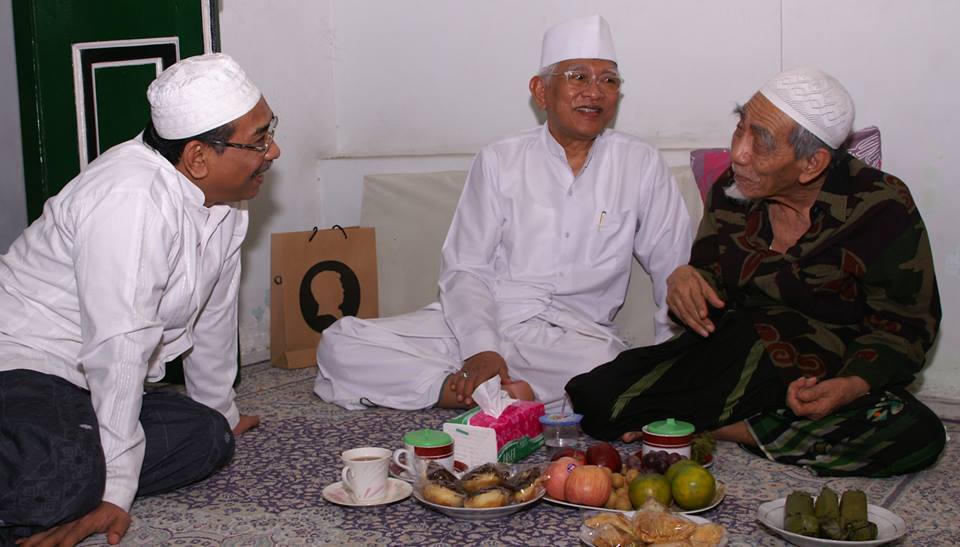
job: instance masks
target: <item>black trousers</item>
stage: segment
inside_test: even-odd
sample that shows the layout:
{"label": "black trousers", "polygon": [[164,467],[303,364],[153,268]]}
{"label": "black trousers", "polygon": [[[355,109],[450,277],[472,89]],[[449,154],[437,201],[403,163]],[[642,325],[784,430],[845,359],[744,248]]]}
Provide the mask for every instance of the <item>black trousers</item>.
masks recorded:
{"label": "black trousers", "polygon": [[[101,503],[105,482],[105,461],[90,393],[58,377],[27,370],[0,371],[0,544],[79,518],[97,507]],[[175,392],[155,391],[144,394],[140,417],[146,438],[145,455],[139,479],[138,497],[163,493],[202,480],[230,461],[235,449],[235,440],[227,421],[220,413]]]}

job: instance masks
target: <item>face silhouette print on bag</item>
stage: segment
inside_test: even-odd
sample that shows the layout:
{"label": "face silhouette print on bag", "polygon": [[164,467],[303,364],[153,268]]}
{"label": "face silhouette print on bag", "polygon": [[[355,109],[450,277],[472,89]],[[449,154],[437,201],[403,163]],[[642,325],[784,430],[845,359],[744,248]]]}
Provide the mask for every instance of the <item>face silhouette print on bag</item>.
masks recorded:
{"label": "face silhouette print on bag", "polygon": [[340,261],[322,261],[309,268],[301,280],[299,294],[300,310],[307,325],[316,332],[321,332],[343,316],[356,316],[361,300],[361,287],[357,276],[350,267]]}

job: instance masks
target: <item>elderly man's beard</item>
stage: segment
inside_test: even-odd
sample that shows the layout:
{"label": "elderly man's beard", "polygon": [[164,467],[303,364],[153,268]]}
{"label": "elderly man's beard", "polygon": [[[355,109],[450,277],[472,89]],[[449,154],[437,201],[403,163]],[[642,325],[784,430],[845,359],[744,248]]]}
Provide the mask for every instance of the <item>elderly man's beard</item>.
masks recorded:
{"label": "elderly man's beard", "polygon": [[745,196],[739,188],[736,182],[724,188],[724,192],[727,197],[740,204],[747,204],[755,200]]}

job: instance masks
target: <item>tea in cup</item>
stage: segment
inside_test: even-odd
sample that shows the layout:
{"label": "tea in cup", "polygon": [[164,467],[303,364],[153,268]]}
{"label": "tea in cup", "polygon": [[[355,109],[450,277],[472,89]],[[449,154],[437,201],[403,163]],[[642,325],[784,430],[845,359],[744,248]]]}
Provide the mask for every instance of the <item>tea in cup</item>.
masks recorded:
{"label": "tea in cup", "polygon": [[388,470],[392,451],[386,448],[370,447],[363,447],[344,451],[341,455],[344,466],[341,473],[343,486],[356,502],[372,501],[382,498],[387,494],[388,476]]}

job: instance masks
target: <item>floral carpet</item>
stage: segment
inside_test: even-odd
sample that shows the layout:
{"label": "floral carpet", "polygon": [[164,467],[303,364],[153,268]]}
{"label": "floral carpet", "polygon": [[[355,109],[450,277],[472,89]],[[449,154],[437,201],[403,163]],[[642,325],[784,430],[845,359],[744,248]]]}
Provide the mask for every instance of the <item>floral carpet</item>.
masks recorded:
{"label": "floral carpet", "polygon": [[[205,481],[166,495],[137,499],[132,509],[133,522],[122,545],[258,546],[293,545],[367,546],[404,545],[429,546],[508,545],[579,546],[580,510],[540,501],[527,510],[501,519],[475,522],[455,520],[427,508],[412,497],[390,505],[359,508],[338,506],[323,500],[322,488],[340,479],[339,453],[348,448],[372,445],[398,449],[403,432],[421,428],[438,428],[456,412],[436,409],[414,412],[377,409],[350,412],[322,402],[312,392],[314,369],[280,370],[263,363],[244,367],[237,402],[244,413],[260,415],[263,425],[238,439],[236,456],[230,465]],[[958,446],[951,441],[937,467],[915,475],[885,479],[819,479],[804,470],[761,460],[732,444],[719,443],[713,472],[726,486],[726,497],[717,507],[699,516],[727,526],[730,546],[783,545],[783,540],[756,522],[757,507],[762,502],[782,497],[799,488],[815,494],[824,483],[839,491],[854,487],[863,489],[871,502],[893,511],[906,520],[909,533],[895,545],[955,545],[960,537],[960,472]],[[960,420],[944,420],[951,437],[960,433]],[[100,534],[87,540],[83,545],[106,545],[106,538]],[[546,457],[542,449],[530,458],[540,462]],[[636,451],[640,446],[620,446],[621,452]]]}

